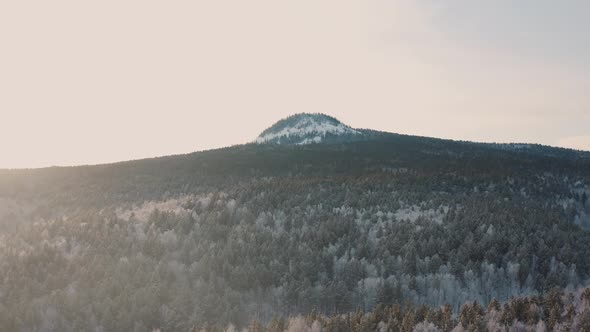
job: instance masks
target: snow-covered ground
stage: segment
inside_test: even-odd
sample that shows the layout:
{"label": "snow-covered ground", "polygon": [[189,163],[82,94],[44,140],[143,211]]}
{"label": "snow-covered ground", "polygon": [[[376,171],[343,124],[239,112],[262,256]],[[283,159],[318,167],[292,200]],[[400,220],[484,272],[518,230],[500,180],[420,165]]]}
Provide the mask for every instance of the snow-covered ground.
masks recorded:
{"label": "snow-covered ground", "polygon": [[323,121],[310,116],[308,117],[303,117],[294,124],[275,132],[267,133],[258,137],[255,142],[259,144],[274,141],[279,144],[281,143],[281,138],[301,138],[301,140],[298,144],[303,144],[320,143],[326,135],[343,135],[347,134],[358,135],[362,133],[352,128],[341,123],[333,123],[327,120]]}

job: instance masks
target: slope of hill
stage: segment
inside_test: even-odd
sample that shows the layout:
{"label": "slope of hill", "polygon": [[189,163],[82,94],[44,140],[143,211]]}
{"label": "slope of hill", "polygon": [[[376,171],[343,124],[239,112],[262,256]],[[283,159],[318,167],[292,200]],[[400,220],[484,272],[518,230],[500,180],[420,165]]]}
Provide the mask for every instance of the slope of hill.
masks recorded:
{"label": "slope of hill", "polygon": [[[277,124],[260,136],[289,132],[290,143],[274,140],[197,153],[95,166],[0,171],[0,330],[92,330],[121,331],[150,329],[187,330],[194,326],[235,324],[243,327],[253,316],[267,322],[273,317],[315,312],[330,314],[373,309],[377,304],[412,303],[438,307],[448,302],[457,313],[464,302],[476,300],[487,304],[494,298],[504,301],[517,294],[541,294],[554,287],[578,287],[587,285],[590,277],[590,233],[583,228],[590,224],[590,160],[582,152],[544,147],[523,150],[497,145],[450,141],[345,128],[337,140],[327,128],[320,144],[297,145],[310,137],[291,134],[300,122]],[[335,127],[342,125],[328,118],[321,118]]]}

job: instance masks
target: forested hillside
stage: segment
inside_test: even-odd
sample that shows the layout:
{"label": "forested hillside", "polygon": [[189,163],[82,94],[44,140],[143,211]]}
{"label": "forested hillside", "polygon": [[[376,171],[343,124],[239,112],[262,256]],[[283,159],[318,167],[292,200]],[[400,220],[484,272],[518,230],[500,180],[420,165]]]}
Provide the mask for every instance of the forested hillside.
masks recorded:
{"label": "forested hillside", "polygon": [[[394,315],[401,325],[408,309],[424,305],[434,309],[448,304],[455,323],[462,318],[462,306],[473,301],[488,304],[495,298],[502,303],[515,296],[548,296],[553,288],[572,290],[590,284],[590,159],[587,153],[549,147],[481,144],[364,131],[368,138],[356,141],[305,145],[250,144],[185,155],[94,166],[0,171],[0,331],[142,331],[159,328],[163,331],[188,331],[195,327],[246,327],[255,318],[264,325],[276,317],[316,314],[328,316],[375,310],[369,315]],[[382,319],[373,317],[370,330],[375,330]],[[416,324],[427,314],[416,309]],[[477,315],[491,315],[477,306]],[[536,325],[540,318],[523,323]],[[324,318],[317,323],[327,329]],[[538,303],[534,310],[545,312]]]}
{"label": "forested hillside", "polygon": [[[396,304],[388,306],[378,304],[370,313],[359,310],[346,314],[325,316],[315,312],[305,315],[294,316],[287,318],[274,318],[265,324],[254,318],[247,326],[247,332],[307,332],[332,331],[350,332],[361,331],[424,332],[503,331],[590,331],[590,288],[565,293],[556,287],[544,295],[512,298],[503,304],[494,299],[486,307],[477,302],[469,302],[464,304],[458,313],[454,314],[452,308],[448,305],[436,308],[423,305],[415,306],[410,304],[402,305]],[[222,330],[206,324],[204,327],[194,328],[193,331],[213,332]],[[239,330],[231,323],[222,331],[233,332]]]}

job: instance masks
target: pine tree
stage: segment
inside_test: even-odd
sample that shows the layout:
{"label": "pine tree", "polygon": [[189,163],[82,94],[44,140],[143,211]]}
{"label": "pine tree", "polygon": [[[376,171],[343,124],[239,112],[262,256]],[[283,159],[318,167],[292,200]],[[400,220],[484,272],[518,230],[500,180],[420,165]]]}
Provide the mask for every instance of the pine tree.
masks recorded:
{"label": "pine tree", "polygon": [[561,322],[561,313],[563,312],[563,308],[562,291],[558,288],[552,288],[545,299],[545,309],[547,320],[547,326],[552,330],[557,324]]}
{"label": "pine tree", "polygon": [[501,306],[498,300],[494,298],[495,299],[492,299],[488,306],[488,313],[492,311],[500,312],[501,310]]}
{"label": "pine tree", "polygon": [[571,305],[568,305],[563,318],[563,322],[567,330],[570,330],[573,324],[575,316],[576,316],[576,310],[574,304],[569,304]]}
{"label": "pine tree", "polygon": [[582,303],[586,308],[590,308],[590,288],[585,288],[582,293],[581,296]]}
{"label": "pine tree", "polygon": [[582,313],[578,314],[580,315],[579,320],[579,324],[578,326],[580,331],[590,331],[590,309],[586,309]]}
{"label": "pine tree", "polygon": [[253,319],[248,326],[248,332],[265,332],[264,326],[256,319]]}
{"label": "pine tree", "polygon": [[416,316],[414,311],[412,308],[408,308],[410,309],[407,309],[403,319],[402,322],[402,331],[405,332],[411,332],[416,324]]}
{"label": "pine tree", "polygon": [[470,332],[474,332],[485,331],[485,322],[484,318],[485,314],[483,308],[476,301],[472,304],[465,304],[462,308],[460,313],[459,320],[461,324],[466,330]]}
{"label": "pine tree", "polygon": [[443,332],[448,332],[452,330],[456,323],[455,322],[453,318],[453,313],[452,306],[449,304],[445,304],[442,309],[441,325],[439,325],[439,326]]}
{"label": "pine tree", "polygon": [[285,328],[285,321],[281,318],[274,317],[268,324],[267,327],[267,332],[283,332]]}

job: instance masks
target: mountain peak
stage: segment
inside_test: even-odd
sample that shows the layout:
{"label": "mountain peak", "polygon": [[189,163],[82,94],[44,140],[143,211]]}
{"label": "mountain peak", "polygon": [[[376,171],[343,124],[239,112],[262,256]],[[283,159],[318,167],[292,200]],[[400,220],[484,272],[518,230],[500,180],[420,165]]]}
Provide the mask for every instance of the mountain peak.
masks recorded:
{"label": "mountain peak", "polygon": [[344,124],[335,118],[321,113],[299,113],[288,117],[279,121],[266,130],[264,130],[256,140],[257,144],[269,143],[280,144],[299,145],[326,142],[345,141],[363,133],[350,127]]}

